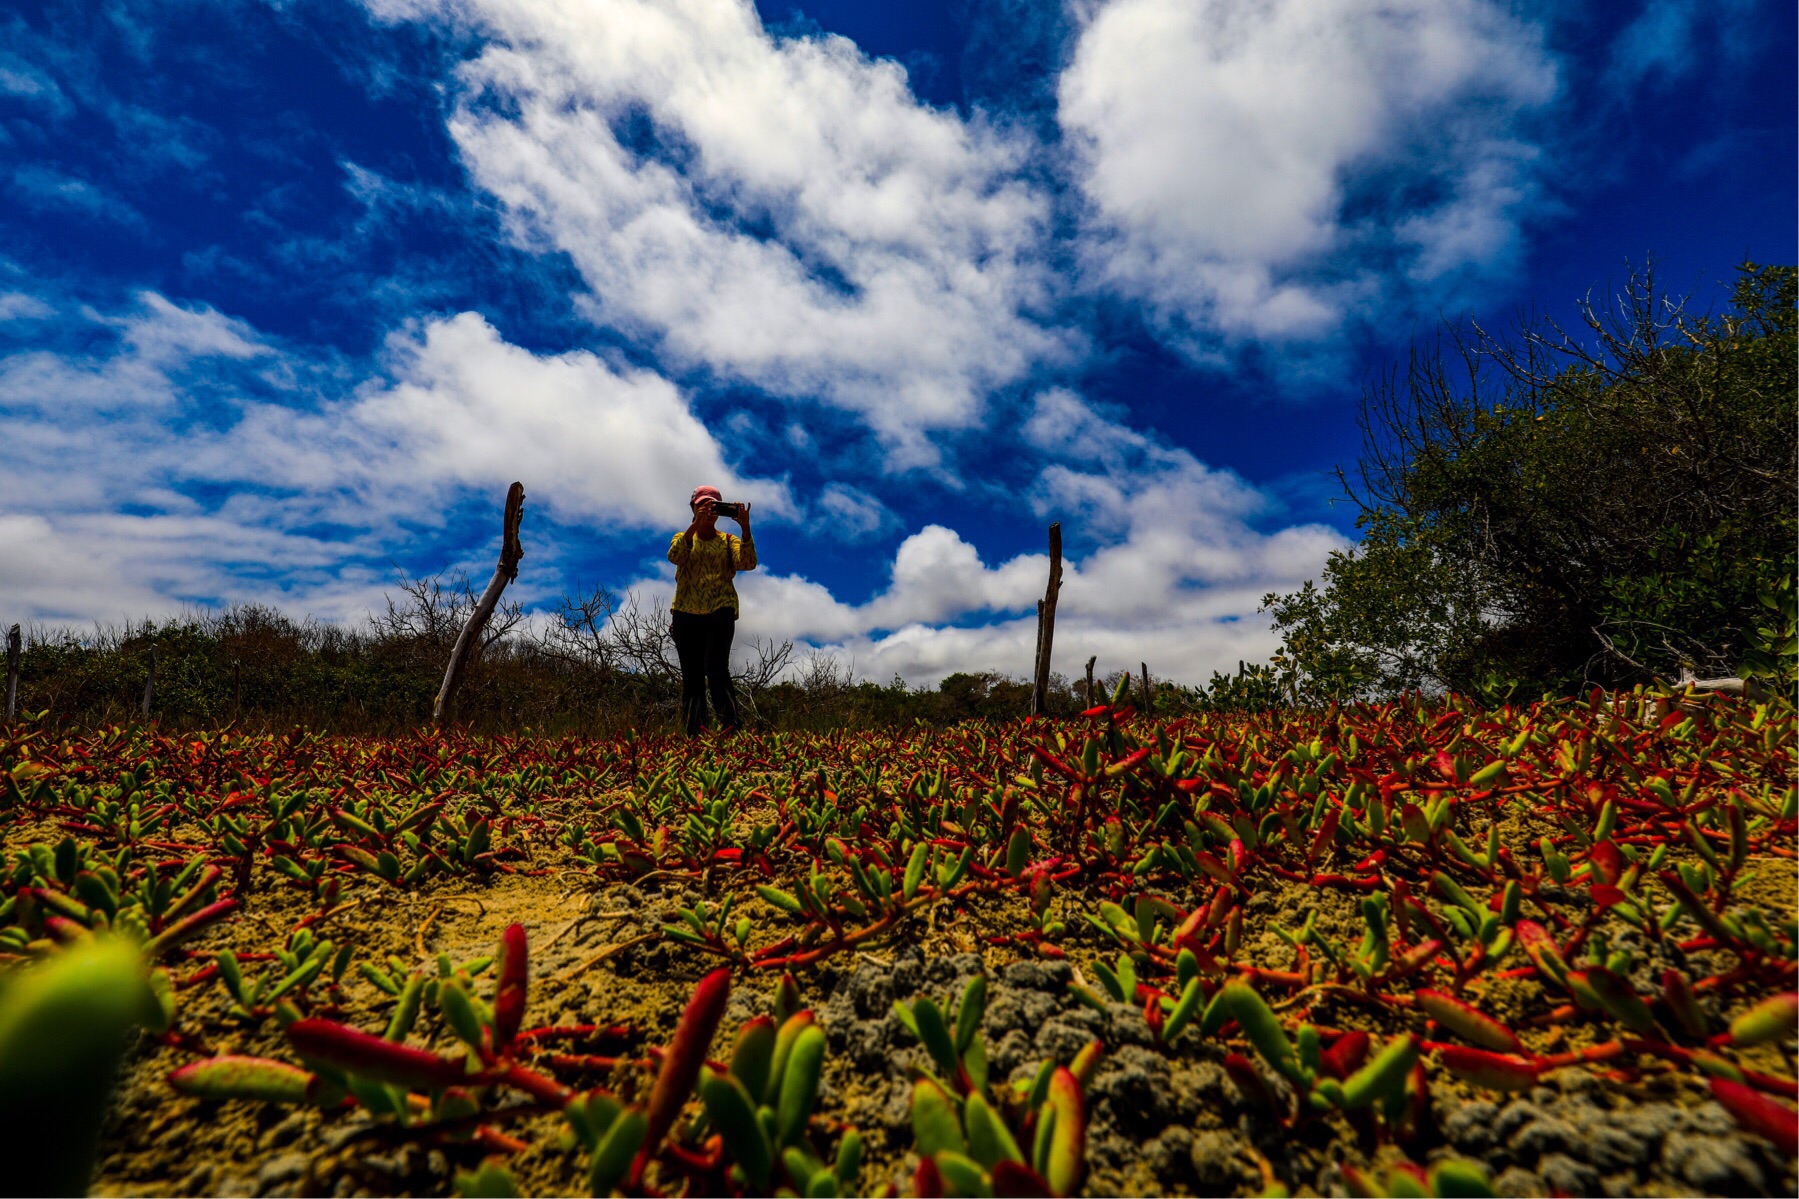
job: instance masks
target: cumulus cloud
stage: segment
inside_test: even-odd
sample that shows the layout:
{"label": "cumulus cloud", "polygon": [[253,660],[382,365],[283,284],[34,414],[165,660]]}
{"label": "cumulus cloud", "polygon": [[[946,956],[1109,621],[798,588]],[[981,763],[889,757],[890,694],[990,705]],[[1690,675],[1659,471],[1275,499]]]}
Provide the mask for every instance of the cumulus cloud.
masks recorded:
{"label": "cumulus cloud", "polygon": [[475,25],[488,43],[461,71],[462,89],[450,127],[476,183],[500,199],[521,238],[568,253],[592,290],[587,309],[595,321],[652,339],[673,363],[851,411],[881,437],[894,468],[934,465],[932,433],[977,424],[987,393],[1066,351],[1070,337],[1033,319],[1051,284],[1039,252],[1049,217],[1047,199],[1018,174],[1029,146],[1006,132],[919,104],[896,62],[869,59],[848,39],[820,33],[776,39],[763,28],[749,0],[619,0],[599,6],[580,0],[454,0],[432,3],[375,3],[392,18],[430,13]]}
{"label": "cumulus cloud", "polygon": [[[249,326],[206,307],[185,307],[144,292],[125,314],[87,313],[86,331],[113,337],[98,349],[31,350],[0,358],[0,437],[15,454],[0,478],[0,555],[20,565],[6,590],[43,619],[167,609],[191,598],[260,596],[285,589],[316,613],[341,611],[341,576],[364,578],[350,590],[363,595],[402,529],[432,526],[462,497],[525,478],[535,509],[558,521],[659,528],[682,515],[694,480],[717,481],[778,517],[795,509],[785,484],[734,472],[680,390],[653,372],[614,365],[587,351],[541,356],[511,344],[476,313],[438,319],[391,338],[377,376],[355,387],[270,343]],[[308,390],[334,382],[344,394],[319,398]],[[27,587],[28,562],[51,564]]]}
{"label": "cumulus cloud", "polygon": [[444,486],[504,486],[505,481],[528,473],[552,510],[568,520],[602,517],[650,528],[685,515],[688,494],[697,481],[711,481],[779,516],[793,510],[784,484],[744,477],[726,465],[717,442],[674,385],[652,371],[612,367],[589,351],[541,356],[508,343],[479,315],[467,313],[429,324],[420,336],[396,338],[390,358],[395,383],[371,388],[342,417],[350,438],[397,447],[392,464],[414,482],[423,478]]}
{"label": "cumulus cloud", "polygon": [[[832,481],[822,489],[816,503],[817,514],[826,530],[846,541],[863,541],[888,531],[898,525],[898,517],[890,508],[867,490]],[[808,448],[803,444],[795,444],[798,449]]]}
{"label": "cumulus cloud", "polygon": [[1289,343],[1328,338],[1351,312],[1389,295],[1394,273],[1426,287],[1463,268],[1504,268],[1535,189],[1538,149],[1519,130],[1524,117],[1554,96],[1557,78],[1536,31],[1487,0],[1110,0],[1079,6],[1086,19],[1059,85],[1059,119],[1076,155],[1080,186],[1089,206],[1088,267],[1100,283],[1149,304],[1162,325],[1191,352],[1247,339]]}

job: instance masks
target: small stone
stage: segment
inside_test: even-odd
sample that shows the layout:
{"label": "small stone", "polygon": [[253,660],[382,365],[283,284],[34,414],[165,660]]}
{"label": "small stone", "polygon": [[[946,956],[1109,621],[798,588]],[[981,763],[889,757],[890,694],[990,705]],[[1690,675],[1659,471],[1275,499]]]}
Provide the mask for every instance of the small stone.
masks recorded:
{"label": "small stone", "polygon": [[242,1174],[226,1174],[219,1179],[217,1187],[214,1193],[217,1199],[229,1199],[254,1194],[256,1190],[255,1180]]}
{"label": "small stone", "polygon": [[1164,1129],[1161,1134],[1144,1145],[1142,1159],[1154,1175],[1164,1183],[1181,1173],[1190,1162],[1192,1134],[1187,1128],[1176,1125]]}
{"label": "small stone", "polygon": [[1220,1109],[1235,1101],[1236,1092],[1223,1069],[1216,1062],[1200,1061],[1189,1064],[1181,1073],[1180,1093],[1182,1098],[1189,1101],[1192,1111],[1205,1107]]}
{"label": "small stone", "polygon": [[1584,1141],[1586,1148],[1585,1155],[1602,1171],[1614,1171],[1632,1168],[1650,1158],[1648,1147],[1642,1138],[1626,1127],[1606,1121],[1597,1123],[1585,1130]]}
{"label": "small stone", "polygon": [[1059,993],[1066,989],[1072,978],[1072,966],[1066,961],[1027,961],[1013,962],[1004,969],[1003,979],[1008,986],[1029,990]]}
{"label": "small stone", "polygon": [[1035,1044],[1038,1051],[1061,1064],[1067,1064],[1092,1038],[1091,1032],[1062,1018],[1045,1023],[1037,1032]]}
{"label": "small stone", "polygon": [[309,1117],[307,1112],[303,1110],[294,1112],[264,1132],[258,1142],[258,1148],[264,1151],[272,1150],[290,1142],[305,1128]]}
{"label": "small stone", "polygon": [[1763,1193],[1765,1186],[1762,1170],[1740,1138],[1678,1132],[1667,1136],[1661,1159],[1665,1168],[1698,1191],[1727,1195],[1743,1195]]}
{"label": "small stone", "polygon": [[1588,1194],[1597,1188],[1599,1177],[1598,1172],[1588,1165],[1561,1153],[1554,1153],[1544,1156],[1537,1164],[1536,1169],[1539,1176],[1557,1193],[1573,1195]]}
{"label": "small stone", "polygon": [[1663,1103],[1645,1103],[1605,1113],[1604,1121],[1609,1126],[1626,1132],[1643,1143],[1645,1156],[1653,1156],[1653,1150],[1661,1138],[1681,1125],[1684,1111],[1679,1105]]}
{"label": "small stone", "polygon": [[1577,1068],[1568,1068],[1556,1072],[1555,1079],[1564,1095],[1573,1096],[1583,1096],[1602,1090],[1604,1085],[1601,1079],[1592,1070]]}
{"label": "small stone", "polygon": [[959,1001],[961,990],[972,976],[983,973],[985,965],[978,953],[964,953],[945,957],[934,958],[928,964],[925,971],[927,985],[937,989],[954,988],[955,994],[948,997],[952,1005]]}
{"label": "small stone", "polygon": [[209,1163],[202,1163],[189,1172],[174,1189],[179,1193],[186,1195],[198,1195],[206,1193],[210,1189],[216,1170],[215,1166]]}
{"label": "small stone", "polygon": [[1032,1053],[1032,1047],[1029,1038],[1019,1028],[1011,1028],[989,1049],[988,1057],[992,1073],[997,1076],[1007,1076]]}
{"label": "small stone", "polygon": [[1091,1091],[1098,1100],[1109,1105],[1113,1118],[1123,1126],[1144,1127],[1160,1122],[1164,1101],[1170,1092],[1167,1062],[1141,1047],[1127,1045],[1101,1059],[1100,1069],[1093,1080]]}
{"label": "small stone", "polygon": [[847,990],[857,1015],[864,1020],[886,1017],[891,1011],[894,1001],[893,979],[890,971],[876,967],[871,963],[861,962],[847,978]]}
{"label": "small stone", "polygon": [[1238,1154],[1238,1139],[1234,1134],[1216,1129],[1194,1132],[1190,1152],[1190,1160],[1202,1186],[1208,1190],[1219,1191],[1233,1186],[1245,1177],[1245,1164]]}
{"label": "small stone", "polygon": [[1458,1105],[1451,1110],[1443,1120],[1444,1135],[1453,1144],[1469,1153],[1483,1153],[1494,1144],[1493,1121],[1499,1109],[1491,1102],[1475,1101]]}
{"label": "small stone", "polygon": [[1693,1131],[1720,1136],[1733,1133],[1737,1127],[1735,1122],[1720,1105],[1714,1102],[1707,1102],[1684,1112],[1686,1126]]}
{"label": "small stone", "polygon": [[1524,1126],[1509,1139],[1510,1146],[1521,1161],[1528,1162],[1547,1155],[1569,1152],[1582,1143],[1581,1133],[1568,1122],[1552,1117],[1543,1117]]}
{"label": "small stone", "polygon": [[1505,1140],[1521,1127],[1541,1119],[1543,1114],[1540,1108],[1528,1102],[1514,1101],[1501,1108],[1493,1120],[1492,1131],[1496,1140]]}
{"label": "small stone", "polygon": [[1510,1167],[1499,1174],[1494,1180],[1494,1192],[1500,1195],[1525,1197],[1541,1195],[1544,1190],[1541,1179],[1533,1173],[1518,1167]]}
{"label": "small stone", "polygon": [[305,1172],[310,1159],[305,1153],[291,1152],[278,1155],[264,1163],[258,1171],[256,1181],[259,1190],[299,1176]]}
{"label": "small stone", "polygon": [[1111,1028],[1111,1041],[1116,1044],[1132,1044],[1146,1046],[1154,1044],[1154,1038],[1140,1008],[1125,1004],[1114,1003],[1109,1005]]}

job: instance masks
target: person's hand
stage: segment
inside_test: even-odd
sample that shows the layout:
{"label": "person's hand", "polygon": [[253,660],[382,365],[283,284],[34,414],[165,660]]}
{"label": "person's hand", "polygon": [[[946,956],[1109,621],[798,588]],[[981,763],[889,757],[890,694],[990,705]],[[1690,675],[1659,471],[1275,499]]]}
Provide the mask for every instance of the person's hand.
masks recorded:
{"label": "person's hand", "polygon": [[696,534],[701,528],[715,523],[716,518],[714,509],[716,501],[708,497],[702,499],[696,504],[692,505],[694,517],[687,531],[688,536]]}
{"label": "person's hand", "polygon": [[747,501],[739,502],[735,519],[741,528],[747,533],[749,529],[751,504]]}

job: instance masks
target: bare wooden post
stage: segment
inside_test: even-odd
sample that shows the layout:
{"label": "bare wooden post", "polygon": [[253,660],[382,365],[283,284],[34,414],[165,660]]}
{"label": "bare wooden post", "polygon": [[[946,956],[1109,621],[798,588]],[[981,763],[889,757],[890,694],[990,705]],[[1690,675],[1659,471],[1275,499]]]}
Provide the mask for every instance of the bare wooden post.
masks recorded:
{"label": "bare wooden post", "polygon": [[1153,694],[1150,683],[1150,678],[1146,663],[1140,663],[1142,695],[1143,699],[1142,706],[1144,715],[1151,715],[1153,708]]}
{"label": "bare wooden post", "polygon": [[1097,659],[1097,655],[1092,655],[1087,661],[1085,667],[1085,706],[1091,709],[1094,705],[1094,669]]}
{"label": "bare wooden post", "polygon": [[141,710],[143,719],[149,720],[151,715],[157,663],[157,647],[153,641],[149,650],[148,672],[143,694]]}
{"label": "bare wooden post", "polygon": [[1052,656],[1054,619],[1062,571],[1061,531],[1059,521],[1049,526],[1050,567],[1045,599],[1039,604],[1038,644],[1033,701],[1033,715],[1046,715],[1050,668]]}
{"label": "bare wooden post", "polygon": [[440,726],[447,720],[454,693],[468,660],[479,642],[479,637],[508,583],[516,578],[519,561],[523,553],[518,537],[525,494],[521,482],[513,482],[508,491],[503,520],[503,541],[498,563],[494,574],[456,642],[441,687],[434,704],[433,723]]}
{"label": "bare wooden post", "polygon": [[234,657],[232,661],[233,681],[233,722],[241,718],[241,659]]}
{"label": "bare wooden post", "polygon": [[[1033,656],[1033,685],[1034,689],[1043,653],[1044,629],[1044,613],[1045,603],[1041,599],[1036,602],[1037,619],[1036,634],[1036,643]],[[1035,711],[1035,691],[1033,691],[1033,702]]]}
{"label": "bare wooden post", "polygon": [[15,720],[17,715],[17,691],[21,664],[22,646],[20,626],[14,623],[10,628],[7,638],[6,718],[9,723]]}

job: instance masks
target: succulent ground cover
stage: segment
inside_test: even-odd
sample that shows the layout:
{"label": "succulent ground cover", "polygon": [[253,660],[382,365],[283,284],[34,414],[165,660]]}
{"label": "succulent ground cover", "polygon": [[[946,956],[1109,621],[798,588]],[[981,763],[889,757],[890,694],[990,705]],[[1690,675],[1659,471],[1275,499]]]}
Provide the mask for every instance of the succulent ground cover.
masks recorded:
{"label": "succulent ground cover", "polygon": [[[1795,728],[1793,707],[1651,693],[1562,701],[1491,711],[1457,700],[1151,721],[1112,701],[1076,720],[832,735],[743,734],[727,739],[356,738],[18,729],[0,743],[0,1117],[37,1122],[45,1159],[80,1150],[68,1045],[111,1021],[134,1026],[94,1153],[96,1193],[671,1194],[1483,1193],[1792,1194],[1795,1184]],[[41,1020],[85,995],[91,1022]]]}

